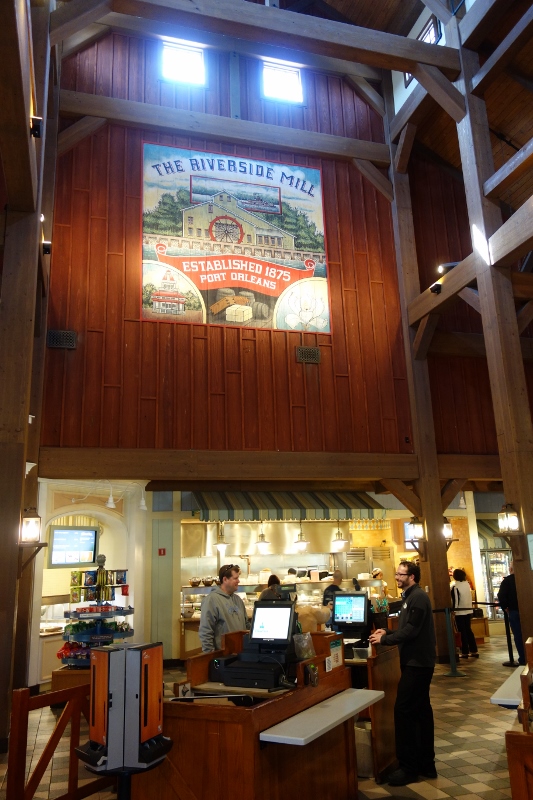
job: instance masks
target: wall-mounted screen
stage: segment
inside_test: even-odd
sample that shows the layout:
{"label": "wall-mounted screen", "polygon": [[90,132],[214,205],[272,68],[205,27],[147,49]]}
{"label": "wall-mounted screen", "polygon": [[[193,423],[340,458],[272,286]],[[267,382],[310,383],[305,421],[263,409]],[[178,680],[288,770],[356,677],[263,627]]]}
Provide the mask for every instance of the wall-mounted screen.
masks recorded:
{"label": "wall-mounted screen", "polygon": [[55,526],[53,524],[50,528],[49,557],[49,568],[67,568],[77,566],[90,566],[96,563],[98,539],[98,527]]}

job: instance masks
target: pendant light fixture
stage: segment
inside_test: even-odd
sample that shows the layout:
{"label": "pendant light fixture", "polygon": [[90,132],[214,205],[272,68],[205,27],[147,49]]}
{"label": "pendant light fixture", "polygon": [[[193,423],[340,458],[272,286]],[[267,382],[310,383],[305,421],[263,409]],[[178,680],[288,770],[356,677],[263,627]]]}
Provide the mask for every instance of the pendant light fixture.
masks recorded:
{"label": "pendant light fixture", "polygon": [[219,522],[219,525],[217,533],[217,540],[215,546],[222,559],[224,557],[227,545],[224,536],[224,522]]}
{"label": "pendant light fixture", "polygon": [[297,552],[305,552],[309,543],[305,538],[302,529],[302,522],[300,519],[300,530],[297,538],[294,543]]}
{"label": "pendant light fixture", "polygon": [[263,531],[263,525],[261,522],[260,531],[258,535],[257,546],[258,553],[261,555],[266,555],[269,550],[270,543],[267,539]]}
{"label": "pendant light fixture", "polygon": [[349,540],[345,539],[343,535],[340,530],[340,525],[338,520],[337,531],[332,541],[332,552],[341,552],[347,549],[349,544]]}

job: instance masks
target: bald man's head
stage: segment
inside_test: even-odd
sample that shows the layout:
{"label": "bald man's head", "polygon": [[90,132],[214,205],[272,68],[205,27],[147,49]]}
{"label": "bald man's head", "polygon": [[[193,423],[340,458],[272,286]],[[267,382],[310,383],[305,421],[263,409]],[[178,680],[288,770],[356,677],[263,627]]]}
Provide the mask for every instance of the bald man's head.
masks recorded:
{"label": "bald man's head", "polygon": [[335,569],[333,573],[333,580],[334,584],[339,585],[341,584],[343,577],[341,570],[337,569]]}

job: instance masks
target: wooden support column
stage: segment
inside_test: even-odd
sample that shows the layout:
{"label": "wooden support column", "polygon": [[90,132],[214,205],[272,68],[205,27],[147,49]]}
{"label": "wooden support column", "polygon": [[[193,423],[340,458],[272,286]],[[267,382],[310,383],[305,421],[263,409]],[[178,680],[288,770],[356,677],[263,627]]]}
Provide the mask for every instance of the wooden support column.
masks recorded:
{"label": "wooden support column", "polygon": [[[428,367],[426,360],[414,360],[413,355],[415,332],[408,324],[408,306],[420,293],[420,287],[409,179],[408,174],[400,174],[392,167],[390,172],[394,193],[392,204],[392,213],[402,315],[402,321],[415,448],[418,457],[420,478],[415,482],[414,489],[420,501],[427,542],[428,561],[421,563],[422,572],[421,586],[428,586],[433,608],[442,608],[451,606],[449,586],[446,544],[442,534],[443,514]],[[438,659],[444,661],[449,658],[444,613],[435,614]],[[390,145],[389,125],[393,115],[392,89],[390,75],[384,81],[387,114],[385,128]],[[391,151],[391,164],[395,163]]]}
{"label": "wooden support column", "polygon": [[2,639],[0,651],[0,750],[6,751],[9,732],[10,699],[12,682],[12,665],[14,649],[14,621],[16,616],[18,545],[21,511],[24,496],[26,433],[29,411],[35,303],[37,279],[37,256],[39,241],[39,215],[35,212],[18,219],[7,226],[2,283],[2,297],[17,298],[16,302],[5,302],[0,305],[0,507],[2,511],[2,534],[0,538],[0,561],[2,572],[0,583],[0,628]]}
{"label": "wooden support column", "polygon": [[[478,55],[462,48],[461,53],[463,72],[458,84],[465,94],[467,114],[457,126],[466,193],[468,213],[474,250],[479,256],[476,262],[477,284],[486,349],[502,476],[506,501],[512,503],[520,514],[522,532],[533,532],[533,496],[531,489],[533,478],[533,427],[524,370],[510,273],[507,268],[491,266],[486,242],[502,224],[500,210],[483,195],[483,185],[494,172],[489,130],[484,101],[470,94],[472,79],[479,69]],[[525,537],[523,533],[511,538],[522,627],[524,639],[533,634],[533,607],[530,601],[533,594],[533,573],[529,565]],[[447,42],[457,34],[455,19],[447,28]]]}

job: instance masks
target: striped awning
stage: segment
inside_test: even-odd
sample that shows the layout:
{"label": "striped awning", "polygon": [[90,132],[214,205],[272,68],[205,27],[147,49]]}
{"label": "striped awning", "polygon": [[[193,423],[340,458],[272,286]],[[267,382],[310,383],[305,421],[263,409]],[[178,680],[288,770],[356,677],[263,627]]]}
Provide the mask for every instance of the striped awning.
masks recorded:
{"label": "striped awning", "polygon": [[312,492],[300,491],[281,492],[277,491],[226,491],[192,492],[182,491],[181,496],[181,511],[200,512],[200,521],[248,521],[271,520],[344,520],[365,518],[374,519],[374,511],[378,512],[376,516],[381,517],[385,508],[365,492],[331,491]]}

